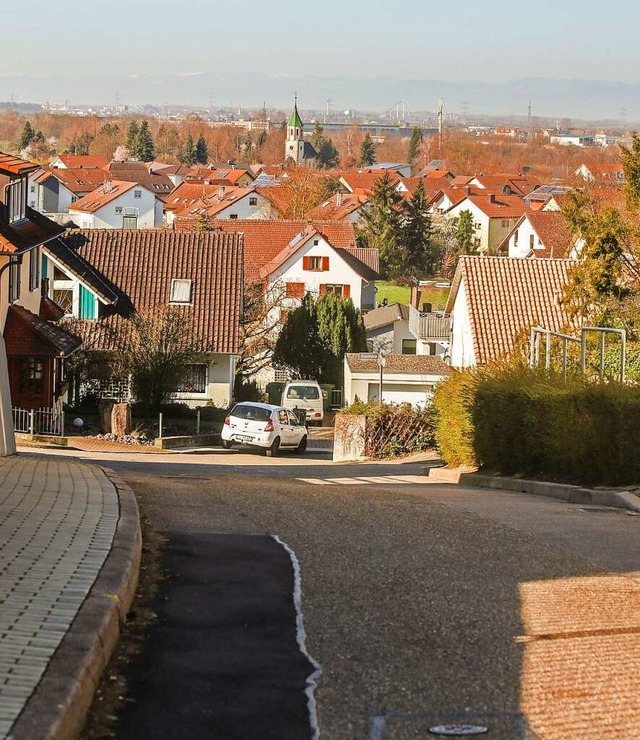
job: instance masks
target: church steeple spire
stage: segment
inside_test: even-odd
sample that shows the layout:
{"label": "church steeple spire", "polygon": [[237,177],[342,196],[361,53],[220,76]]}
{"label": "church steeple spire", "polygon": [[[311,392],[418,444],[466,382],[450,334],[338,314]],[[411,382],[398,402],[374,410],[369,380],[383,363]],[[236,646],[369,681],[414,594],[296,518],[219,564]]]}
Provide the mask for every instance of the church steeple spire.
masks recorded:
{"label": "church steeple spire", "polygon": [[305,157],[304,124],[299,114],[297,106],[297,92],[294,99],[294,108],[287,124],[287,135],[285,145],[285,160],[289,159],[293,160],[296,164],[302,164]]}

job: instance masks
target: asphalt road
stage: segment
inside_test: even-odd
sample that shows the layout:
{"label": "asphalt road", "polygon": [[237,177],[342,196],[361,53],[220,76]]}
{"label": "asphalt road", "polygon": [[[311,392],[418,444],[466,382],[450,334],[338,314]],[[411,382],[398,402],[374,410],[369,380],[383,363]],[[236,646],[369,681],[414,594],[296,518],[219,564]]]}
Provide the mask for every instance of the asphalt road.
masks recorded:
{"label": "asphalt road", "polygon": [[[136,492],[142,512],[168,540],[163,562],[170,574],[158,606],[160,616],[132,689],[134,701],[121,719],[122,737],[306,738],[314,736],[303,686],[314,667],[296,647],[292,589],[293,569],[271,534],[293,550],[302,570],[302,608],[308,653],[322,668],[314,695],[321,736],[332,739],[429,737],[428,725],[471,721],[488,726],[490,738],[535,737],[524,718],[525,713],[541,737],[602,737],[579,729],[588,717],[572,720],[548,683],[569,667],[558,667],[554,678],[539,670],[528,641],[568,636],[585,614],[607,613],[603,636],[617,618],[617,594],[600,610],[609,571],[640,571],[639,519],[621,511],[579,507],[564,502],[525,495],[414,482],[424,465],[332,465],[325,459],[266,459],[238,453],[224,456],[98,457],[119,472]],[[255,612],[272,616],[282,630],[273,643],[256,633],[252,650],[242,650],[242,624]],[[217,662],[215,628],[231,629],[222,661]],[[184,619],[185,612],[197,606],[197,634]],[[228,682],[240,675],[246,683],[230,698]],[[574,584],[592,583],[594,576],[600,586],[569,593]],[[600,716],[608,712],[604,693],[597,705]],[[636,636],[638,624],[615,626]],[[163,719],[149,730],[148,718],[156,713]],[[231,583],[235,589],[231,607],[225,591]],[[633,601],[637,595],[625,585],[624,599]],[[155,679],[164,671],[166,680],[160,691]],[[144,689],[144,675],[155,677]],[[554,721],[565,729],[552,731]]]}

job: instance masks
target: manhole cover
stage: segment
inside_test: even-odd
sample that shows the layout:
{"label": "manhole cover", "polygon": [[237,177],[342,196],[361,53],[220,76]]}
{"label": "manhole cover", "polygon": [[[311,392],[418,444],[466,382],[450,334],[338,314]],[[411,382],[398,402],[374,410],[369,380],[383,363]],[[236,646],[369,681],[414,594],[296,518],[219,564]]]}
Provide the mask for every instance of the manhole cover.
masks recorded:
{"label": "manhole cover", "polygon": [[429,727],[429,732],[434,735],[444,737],[463,737],[476,736],[484,734],[488,732],[488,728],[480,725],[460,724],[454,725],[438,725]]}

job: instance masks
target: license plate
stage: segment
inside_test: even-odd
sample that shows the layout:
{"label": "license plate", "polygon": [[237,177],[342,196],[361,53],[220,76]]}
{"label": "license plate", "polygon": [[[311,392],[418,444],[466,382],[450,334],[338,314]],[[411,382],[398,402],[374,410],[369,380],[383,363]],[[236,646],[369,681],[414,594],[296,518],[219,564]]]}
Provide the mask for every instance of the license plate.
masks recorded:
{"label": "license plate", "polygon": [[252,441],[253,439],[253,437],[245,435],[236,435],[237,440],[246,442],[248,441]]}

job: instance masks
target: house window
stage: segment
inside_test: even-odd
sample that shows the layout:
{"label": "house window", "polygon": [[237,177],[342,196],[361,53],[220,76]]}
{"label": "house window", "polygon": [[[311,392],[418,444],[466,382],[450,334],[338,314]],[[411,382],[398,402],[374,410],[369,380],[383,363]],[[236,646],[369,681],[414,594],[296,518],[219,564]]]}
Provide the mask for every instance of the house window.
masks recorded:
{"label": "house window", "polygon": [[205,393],[207,381],[207,366],[203,364],[186,365],[184,378],[180,385],[176,388],[176,392],[185,393]]}
{"label": "house window", "polygon": [[517,246],[518,244],[518,240],[519,230],[516,230],[514,236],[514,246]]}
{"label": "house window", "polygon": [[123,229],[137,229],[137,223],[138,219],[137,215],[123,215]]}
{"label": "house window", "polygon": [[303,258],[303,269],[307,271],[329,271],[329,257],[315,256],[307,256]]}
{"label": "house window", "polygon": [[320,295],[330,293],[347,298],[351,297],[350,296],[350,286],[341,284],[321,284],[319,287],[319,291]]}
{"label": "house window", "polygon": [[474,229],[477,230],[481,230],[482,226],[481,227],[481,223],[477,222],[475,223],[474,224]]}
{"label": "house window", "polygon": [[20,297],[21,267],[21,263],[11,260],[9,270],[9,302],[17,301]]}
{"label": "house window", "polygon": [[137,189],[135,190],[134,191],[134,198],[137,199],[141,199],[142,197],[142,190]]}
{"label": "house window", "polygon": [[232,220],[234,220],[238,219],[238,214],[230,214],[229,218]]}
{"label": "house window", "polygon": [[285,296],[288,298],[296,298],[300,299],[304,297],[305,293],[305,283],[299,282],[294,283],[286,283],[286,287]]}
{"label": "house window", "polygon": [[41,396],[43,389],[44,361],[36,358],[24,358],[20,364],[19,385],[20,393],[29,396]]}
{"label": "house window", "polygon": [[534,248],[534,242],[535,244],[534,235],[532,234],[530,234],[529,241],[529,246],[532,251]]}
{"label": "house window", "polygon": [[53,300],[64,310],[66,315],[73,315],[73,289],[54,289],[53,294]]}
{"label": "house window", "polygon": [[249,205],[252,206],[257,206],[258,204],[258,198],[254,196],[253,196],[249,198]]}
{"label": "house window", "polygon": [[29,290],[31,291],[35,290],[39,287],[40,283],[41,254],[39,246],[29,252],[29,257],[30,261],[29,266]]}
{"label": "house window", "polygon": [[6,187],[6,193],[7,201],[6,205],[7,213],[7,219],[10,224],[26,218],[27,194],[27,181],[24,177],[10,183]]}
{"label": "house window", "polygon": [[192,288],[192,279],[172,279],[171,284],[171,292],[170,303],[179,304],[191,304]]}
{"label": "house window", "polygon": [[417,346],[417,339],[402,339],[402,355],[415,355]]}
{"label": "house window", "polygon": [[121,215],[123,212],[123,207],[121,206],[115,206],[115,207],[114,211],[116,215]]}

